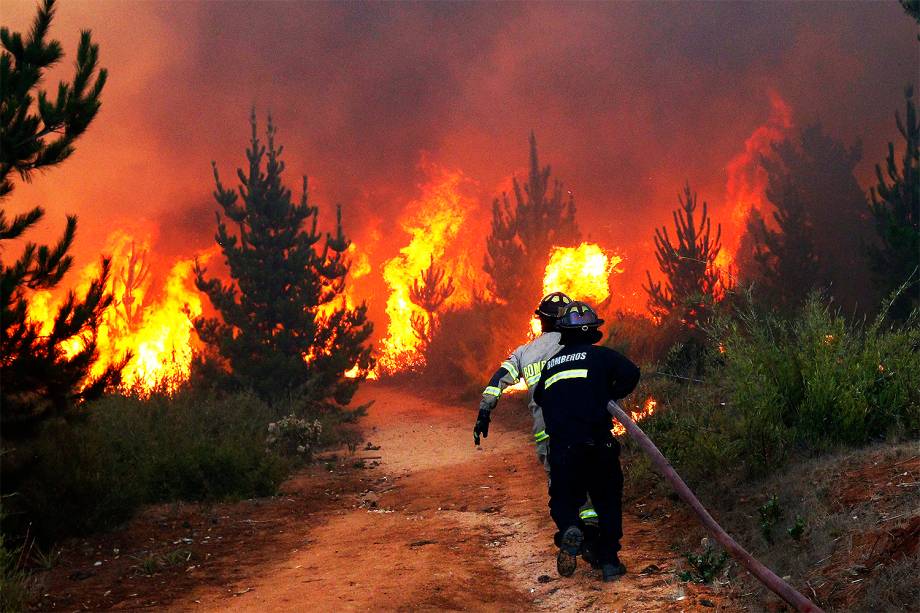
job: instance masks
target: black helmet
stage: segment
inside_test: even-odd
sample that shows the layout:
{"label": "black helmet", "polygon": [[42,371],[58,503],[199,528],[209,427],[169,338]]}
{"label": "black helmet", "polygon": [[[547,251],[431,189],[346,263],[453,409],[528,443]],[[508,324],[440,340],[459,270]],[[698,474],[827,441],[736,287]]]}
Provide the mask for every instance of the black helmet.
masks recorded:
{"label": "black helmet", "polygon": [[542,299],[534,313],[537,315],[553,319],[557,318],[562,314],[563,310],[567,305],[572,304],[572,300],[565,294],[561,292],[552,292]]}
{"label": "black helmet", "polygon": [[561,330],[577,330],[586,331],[597,328],[604,323],[604,320],[600,319],[592,307],[583,302],[575,301],[566,306],[558,319],[556,323],[556,327]]}

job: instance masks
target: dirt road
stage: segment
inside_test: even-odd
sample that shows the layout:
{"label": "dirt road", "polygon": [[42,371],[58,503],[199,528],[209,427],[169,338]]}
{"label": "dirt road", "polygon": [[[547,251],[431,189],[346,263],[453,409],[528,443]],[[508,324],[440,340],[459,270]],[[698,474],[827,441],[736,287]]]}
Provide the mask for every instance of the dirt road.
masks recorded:
{"label": "dirt road", "polygon": [[[293,520],[275,528],[288,537],[274,541],[275,554],[237,578],[232,586],[198,588],[171,602],[171,609],[182,611],[428,610],[595,610],[646,611],[729,610],[722,599],[703,591],[690,592],[673,578],[677,555],[668,549],[662,533],[662,522],[626,514],[623,559],[631,573],[616,583],[602,584],[596,572],[581,564],[574,578],[557,577],[544,476],[536,461],[520,403],[509,400],[499,407],[490,438],[477,450],[471,442],[471,410],[406,394],[406,390],[369,384],[356,400],[375,401],[363,423],[366,438],[381,449],[359,452],[357,456],[379,456],[379,465],[369,470],[371,488],[342,500],[338,508],[328,509],[321,525],[308,527]],[[296,478],[288,488],[299,487]]]}

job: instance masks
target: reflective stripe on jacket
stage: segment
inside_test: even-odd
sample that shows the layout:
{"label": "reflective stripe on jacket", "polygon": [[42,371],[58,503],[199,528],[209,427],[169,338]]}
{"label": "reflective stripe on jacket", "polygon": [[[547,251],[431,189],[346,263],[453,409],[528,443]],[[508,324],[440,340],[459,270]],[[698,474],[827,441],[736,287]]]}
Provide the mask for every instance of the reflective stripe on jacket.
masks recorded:
{"label": "reflective stripe on jacket", "polygon": [[497,404],[503,390],[523,379],[527,385],[528,405],[532,413],[534,442],[539,444],[547,440],[542,412],[533,399],[533,392],[539,380],[544,364],[562,348],[559,343],[561,336],[559,332],[546,332],[531,341],[516,348],[512,353],[500,366],[483,392],[480,409],[491,411]]}

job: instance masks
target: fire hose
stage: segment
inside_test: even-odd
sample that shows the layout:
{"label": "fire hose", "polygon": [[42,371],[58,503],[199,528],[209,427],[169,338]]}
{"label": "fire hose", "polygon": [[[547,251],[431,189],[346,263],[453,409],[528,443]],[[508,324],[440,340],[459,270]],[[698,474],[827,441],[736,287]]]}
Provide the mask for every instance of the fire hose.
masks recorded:
{"label": "fire hose", "polygon": [[740,545],[717,523],[651,440],[615,401],[610,401],[607,406],[609,412],[626,430],[648,456],[657,470],[670,484],[682,500],[689,505],[706,529],[721,546],[764,585],[799,612],[824,613],[821,609],[785,581],[756,559]]}

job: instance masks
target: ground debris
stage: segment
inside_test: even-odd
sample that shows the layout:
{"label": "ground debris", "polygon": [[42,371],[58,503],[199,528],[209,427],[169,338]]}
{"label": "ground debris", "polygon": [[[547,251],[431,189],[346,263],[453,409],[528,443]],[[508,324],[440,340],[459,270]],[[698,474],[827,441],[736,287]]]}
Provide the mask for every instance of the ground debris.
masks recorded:
{"label": "ground debris", "polygon": [[426,540],[421,540],[415,541],[409,544],[409,548],[415,548],[422,547],[428,545],[436,544],[438,541],[424,539]]}

